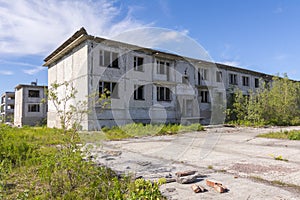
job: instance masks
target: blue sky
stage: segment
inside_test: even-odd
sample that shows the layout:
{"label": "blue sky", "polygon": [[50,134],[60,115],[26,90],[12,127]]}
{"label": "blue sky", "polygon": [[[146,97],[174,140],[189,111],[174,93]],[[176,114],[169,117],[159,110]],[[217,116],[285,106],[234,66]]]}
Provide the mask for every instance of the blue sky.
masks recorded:
{"label": "blue sky", "polygon": [[171,29],[193,39],[204,48],[215,62],[224,63],[270,74],[287,73],[291,79],[300,80],[300,73],[299,69],[300,63],[300,2],[296,0],[247,0],[243,1],[237,0],[196,0],[192,1],[176,0],[125,0],[121,1],[101,0],[16,0],[12,1],[6,0],[0,0],[0,93],[7,91],[13,91],[17,84],[27,84],[38,79],[38,84],[47,85],[47,69],[42,66],[44,58],[83,25],[89,34],[110,38],[125,31],[143,27],[155,27]]}

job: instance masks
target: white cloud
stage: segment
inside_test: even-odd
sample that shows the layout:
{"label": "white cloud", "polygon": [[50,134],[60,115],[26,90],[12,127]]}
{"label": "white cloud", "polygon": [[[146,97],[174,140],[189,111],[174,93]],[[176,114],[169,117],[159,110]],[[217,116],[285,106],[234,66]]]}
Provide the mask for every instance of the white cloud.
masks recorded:
{"label": "white cloud", "polygon": [[122,33],[113,37],[112,39],[115,40],[137,45],[143,47],[151,48],[171,53],[178,54],[183,56],[205,60],[212,61],[212,60],[207,51],[198,43],[193,39],[187,36],[189,30],[176,31],[168,29],[163,28],[149,27],[144,27],[142,28],[134,29]]}
{"label": "white cloud", "polygon": [[131,18],[128,10],[125,10],[125,17],[123,11],[115,5],[115,1],[105,0],[92,1],[76,0],[16,0],[12,1],[0,0],[0,30],[6,30],[0,32],[0,54],[27,55],[32,54],[45,55],[53,51],[59,45],[69,37],[77,30],[81,27],[85,27],[89,34],[108,37],[126,30],[143,26],[143,23]]}
{"label": "white cloud", "polygon": [[31,69],[21,70],[26,74],[31,75],[36,74],[41,71],[46,69],[46,68],[41,66],[37,66],[37,67]]}
{"label": "white cloud", "polygon": [[0,70],[0,74],[3,75],[13,75],[14,73],[12,71],[6,70]]}
{"label": "white cloud", "polygon": [[273,13],[278,14],[283,13],[284,12],[284,8],[279,6],[277,8],[273,10]]}
{"label": "white cloud", "polygon": [[237,61],[221,61],[223,62],[219,62],[225,65],[233,66],[238,67],[240,66],[240,63]]}

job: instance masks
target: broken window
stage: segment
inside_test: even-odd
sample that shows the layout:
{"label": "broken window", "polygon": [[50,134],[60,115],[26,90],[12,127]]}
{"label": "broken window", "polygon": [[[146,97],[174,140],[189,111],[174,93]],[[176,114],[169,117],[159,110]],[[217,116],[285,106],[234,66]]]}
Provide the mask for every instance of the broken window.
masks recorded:
{"label": "broken window", "polygon": [[[99,94],[101,94],[106,93],[106,95],[110,96],[112,98],[118,98],[118,84],[115,82],[110,82],[100,81],[99,84]],[[108,95],[107,93],[108,92]]]}
{"label": "broken window", "polygon": [[99,65],[101,66],[113,68],[119,68],[118,57],[118,53],[102,50],[100,50]]}
{"label": "broken window", "polygon": [[28,112],[40,112],[40,105],[38,104],[29,104],[28,107]]}
{"label": "broken window", "polygon": [[238,85],[237,76],[237,74],[229,74],[229,84],[236,85]]}
{"label": "broken window", "polygon": [[145,100],[144,95],[144,86],[142,85],[135,85],[134,98],[136,100]]}
{"label": "broken window", "polygon": [[200,69],[201,79],[202,80],[208,80],[208,70],[206,69]]}
{"label": "broken window", "polygon": [[144,58],[140,57],[135,56],[134,59],[134,70],[137,71],[144,71],[143,66],[143,59]]}
{"label": "broken window", "polygon": [[158,60],[157,61],[157,73],[160,74],[165,74],[163,75],[167,74],[167,73],[169,69],[170,63],[166,61]]}
{"label": "broken window", "polygon": [[189,83],[189,79],[188,75],[183,75],[182,78],[182,83],[184,84],[188,84]]}
{"label": "broken window", "polygon": [[157,87],[157,101],[171,101],[171,92],[169,88],[165,87]]}
{"label": "broken window", "polygon": [[222,82],[222,72],[221,71],[217,71],[216,74],[216,82]]}
{"label": "broken window", "polygon": [[249,86],[249,77],[245,76],[242,77],[243,85],[244,86]]}
{"label": "broken window", "polygon": [[259,88],[259,79],[257,78],[255,78],[255,88]]}
{"label": "broken window", "polygon": [[29,90],[28,95],[28,97],[35,98],[39,98],[40,94],[40,91],[38,90]]}
{"label": "broken window", "polygon": [[205,91],[202,91],[200,92],[201,100],[202,103],[208,103],[209,101],[209,93],[206,89]]}

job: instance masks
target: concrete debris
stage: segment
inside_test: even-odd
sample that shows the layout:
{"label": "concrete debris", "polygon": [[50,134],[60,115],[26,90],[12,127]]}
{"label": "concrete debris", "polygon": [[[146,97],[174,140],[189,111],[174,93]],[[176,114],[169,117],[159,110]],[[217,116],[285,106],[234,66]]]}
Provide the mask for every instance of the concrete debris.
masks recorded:
{"label": "concrete debris", "polygon": [[215,184],[214,187],[215,190],[220,193],[223,193],[227,191],[227,188],[221,184]]}
{"label": "concrete debris", "polygon": [[191,175],[193,175],[197,172],[195,171],[184,171],[182,172],[177,172],[174,174],[178,177],[186,176]]}
{"label": "concrete debris", "polygon": [[206,185],[210,187],[213,187],[217,192],[222,193],[226,192],[227,190],[227,188],[226,187],[222,185],[222,183],[212,180],[210,180],[206,179]]}
{"label": "concrete debris", "polygon": [[182,177],[178,177],[176,178],[176,182],[182,184],[188,184],[196,182],[197,178],[198,178],[198,174],[194,175],[191,175]]}
{"label": "concrete debris", "polygon": [[191,187],[194,192],[197,193],[201,193],[206,191],[206,189],[202,186],[198,186],[200,185],[193,184]]}
{"label": "concrete debris", "polygon": [[138,161],[137,164],[142,166],[146,166],[151,164],[151,162],[145,161]]}

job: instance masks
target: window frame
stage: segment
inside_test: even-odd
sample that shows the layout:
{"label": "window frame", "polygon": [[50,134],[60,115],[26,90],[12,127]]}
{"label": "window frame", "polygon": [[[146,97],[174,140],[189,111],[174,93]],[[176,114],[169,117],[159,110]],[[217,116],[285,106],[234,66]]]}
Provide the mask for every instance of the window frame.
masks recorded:
{"label": "window frame", "polygon": [[260,86],[259,82],[259,78],[254,78],[254,82],[255,88],[259,88]]}
{"label": "window frame", "polygon": [[167,75],[168,73],[169,68],[171,64],[171,62],[170,61],[157,59],[156,62],[157,74],[163,75]]}
{"label": "window frame", "polygon": [[242,76],[242,85],[244,86],[248,86],[249,88],[250,84],[249,79],[250,81],[249,76]]}
{"label": "window frame", "polygon": [[[119,88],[118,88],[119,86],[117,82],[103,81],[100,80],[99,82],[99,86],[98,91],[99,89],[99,95],[103,94],[105,89],[106,89],[111,93],[107,94],[105,94],[109,97],[114,99],[118,99],[119,97]],[[106,88],[107,85],[109,85],[109,88]]]}
{"label": "window frame", "polygon": [[[118,69],[120,68],[119,63],[119,53],[117,52],[105,50],[100,50],[99,55],[99,66],[105,67]],[[109,59],[109,61],[106,60]]]}
{"label": "window frame", "polygon": [[134,85],[134,100],[138,100],[143,101],[145,100],[145,89],[144,85]]}
{"label": "window frame", "polygon": [[172,101],[172,96],[170,88],[161,86],[157,86],[157,101]]}
{"label": "window frame", "polygon": [[[209,91],[207,90],[201,90],[200,93],[201,99],[201,103],[210,103],[209,95]],[[204,97],[206,98],[203,98]]]}
{"label": "window frame", "polygon": [[220,82],[218,83],[222,82],[223,76],[222,71],[216,71],[216,82]]}
{"label": "window frame", "polygon": [[234,85],[238,85],[238,78],[237,74],[230,73],[229,76],[229,84]]}
{"label": "window frame", "polygon": [[27,109],[28,113],[39,113],[40,111],[40,104],[28,104],[28,111]]}
{"label": "window frame", "polygon": [[[37,90],[32,89],[28,90],[28,98],[40,98],[40,90]],[[36,94],[34,95],[33,95],[31,94]],[[35,95],[37,94],[39,95]]]}
{"label": "window frame", "polygon": [[[144,63],[144,58],[139,56],[134,56],[134,62],[133,60],[134,66],[133,64],[134,71],[144,72],[144,65],[143,67]],[[141,62],[141,63],[139,62],[140,60]]]}

